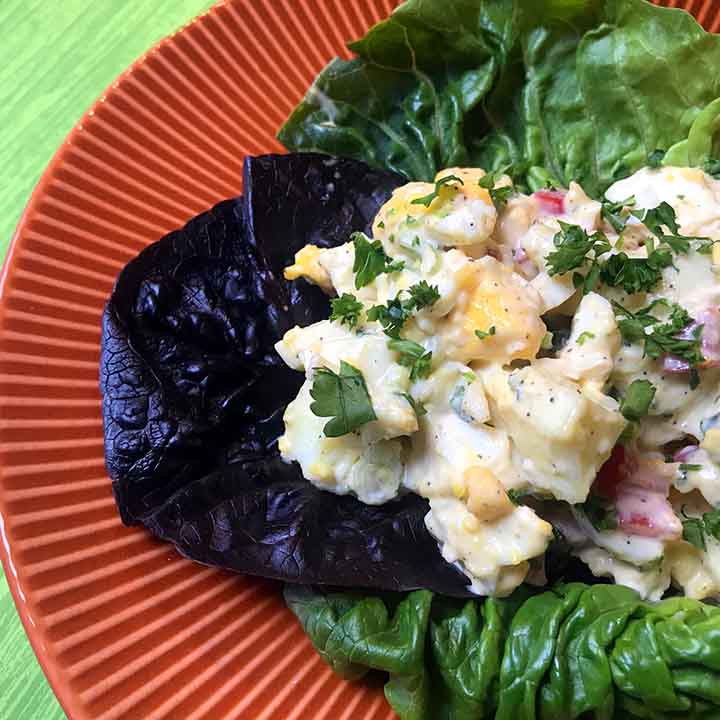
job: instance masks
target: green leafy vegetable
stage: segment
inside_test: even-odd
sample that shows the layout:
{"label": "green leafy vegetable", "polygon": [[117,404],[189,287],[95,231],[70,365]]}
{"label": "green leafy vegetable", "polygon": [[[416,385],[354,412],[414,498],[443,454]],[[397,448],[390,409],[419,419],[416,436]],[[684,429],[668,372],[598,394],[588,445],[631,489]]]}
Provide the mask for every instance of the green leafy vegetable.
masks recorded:
{"label": "green leafy vegetable", "polygon": [[406,309],[417,311],[433,305],[441,297],[437,286],[432,286],[423,280],[411,286],[408,291],[411,297],[405,304]]}
{"label": "green leafy vegetable", "polygon": [[363,309],[362,303],[359,302],[355,296],[349,293],[345,293],[339,297],[330,300],[331,308],[331,312],[330,319],[347,325],[351,328],[355,327],[358,323]]}
{"label": "green leafy vegetable", "polygon": [[385,599],[357,594],[326,594],[288,586],[285,597],[323,658],[346,676],[357,677],[370,668],[390,673],[385,694],[402,720],[490,720],[577,720],[583,717],[628,719],[713,718],[720,708],[720,608],[685,598],[672,598],[656,603],[642,602],[634,591],[619,585],[584,585],[575,582],[532,595],[522,588],[506,599],[482,599],[457,602],[420,591]]}
{"label": "green leafy vegetable", "polygon": [[381,274],[386,273],[398,272],[404,268],[404,261],[395,261],[387,256],[379,240],[371,241],[362,233],[355,233],[351,236],[354,246],[355,254],[353,268],[355,275],[355,288],[359,289],[367,285]]}
{"label": "green leafy vegetable", "polygon": [[512,185],[508,185],[495,188],[495,185],[498,179],[505,171],[505,169],[488,173],[478,181],[478,185],[483,188],[488,190],[491,199],[498,210],[505,206],[508,200],[516,191]]}
{"label": "green leafy vegetable", "polygon": [[[709,535],[720,541],[720,509],[716,509],[706,512],[700,517],[688,517],[683,511],[684,520],[682,520],[683,532],[683,539],[703,551],[707,550],[706,535]],[[687,466],[684,471],[699,469],[702,466]],[[683,466],[681,465],[679,470],[683,471]]]}
{"label": "green leafy vegetable", "polygon": [[699,549],[704,551],[707,549],[705,538],[704,525],[701,518],[689,518],[682,521],[683,533],[682,535],[683,539]]}
{"label": "green leafy vegetable", "polygon": [[635,205],[635,198],[632,196],[622,201],[614,203],[610,202],[603,202],[601,206],[601,215],[619,235],[624,230],[627,220],[627,208]]}
{"label": "green leafy vegetable", "polygon": [[368,310],[367,317],[369,321],[378,321],[383,327],[386,334],[393,338],[399,338],[399,334],[405,323],[413,313],[432,305],[439,299],[440,295],[437,286],[431,286],[424,280],[408,288],[407,292],[411,297],[402,301],[401,296],[406,291],[402,291],[385,305],[374,306]]}
{"label": "green leafy vegetable", "polygon": [[556,234],[553,241],[556,249],[545,257],[549,275],[564,274],[579,268],[586,268],[585,274],[576,271],[573,276],[573,282],[576,288],[583,288],[583,294],[593,291],[597,285],[601,271],[600,256],[610,251],[612,247],[604,233],[598,231],[590,235],[580,226],[565,223],[560,221],[561,231]]}
{"label": "green leafy vegetable", "polygon": [[421,204],[428,208],[435,199],[439,197],[442,188],[451,184],[459,182],[462,186],[464,184],[462,179],[454,175],[447,175],[436,181],[434,190],[430,193],[424,196],[416,198],[411,201],[411,204]]}
{"label": "green leafy vegetable", "polygon": [[339,375],[326,368],[316,368],[313,385],[310,391],[313,401],[310,406],[311,411],[318,417],[333,417],[324,427],[324,434],[328,437],[339,437],[355,430],[364,424],[377,419],[372,404],[362,373],[347,362],[341,361]]}
{"label": "green leafy vegetable", "polygon": [[432,352],[426,350],[422,345],[410,340],[397,338],[393,338],[388,341],[388,347],[392,350],[399,353],[399,362],[400,364],[411,368],[410,379],[413,381],[420,378],[426,377],[430,374],[432,365]]}
{"label": "green leafy vegetable", "polygon": [[489,327],[487,331],[484,331],[477,329],[474,331],[476,336],[481,340],[483,340],[496,334],[496,328],[494,325]]}
{"label": "green leafy vegetable", "polygon": [[[698,325],[689,333],[680,334],[691,325],[692,319],[683,307],[660,298],[649,305],[633,313],[617,303],[613,303],[616,312],[621,318],[617,324],[622,336],[626,341],[644,343],[644,356],[657,359],[665,355],[671,355],[685,360],[693,367],[704,361],[701,346],[703,325]],[[664,321],[651,313],[657,307],[665,307],[668,313]]]}
{"label": "green leafy vegetable", "polygon": [[634,380],[630,385],[620,403],[620,411],[627,420],[637,422],[647,415],[656,393],[656,388],[649,380]]}
{"label": "green leafy vegetable", "polygon": [[577,338],[576,342],[579,346],[583,346],[587,340],[595,339],[595,334],[589,331],[584,331]]}
{"label": "green leafy vegetable", "polygon": [[357,158],[402,174],[409,179],[431,181],[441,168],[472,165],[495,171],[512,164],[516,182],[532,189],[578,181],[595,197],[617,179],[660,159],[655,148],[669,148],[664,164],[699,164],[719,155],[716,137],[718,111],[711,103],[720,96],[720,78],[711,70],[720,64],[720,39],[706,32],[687,13],[655,7],[640,0],[544,0],[535,4],[516,0],[409,0],[350,47],[358,56],[351,61],[334,60],[324,69],[278,135],[290,150],[318,151]]}

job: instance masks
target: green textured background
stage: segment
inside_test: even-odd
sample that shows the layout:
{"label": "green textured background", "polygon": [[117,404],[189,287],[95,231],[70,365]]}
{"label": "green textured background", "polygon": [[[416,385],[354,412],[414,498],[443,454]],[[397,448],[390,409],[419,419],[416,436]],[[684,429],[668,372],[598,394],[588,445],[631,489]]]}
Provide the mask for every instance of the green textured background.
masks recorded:
{"label": "green textured background", "polygon": [[[0,0],[0,26],[3,30],[0,48],[0,242],[0,258],[4,257],[15,226],[34,186],[57,147],[88,107],[129,64],[162,37],[170,33],[213,4],[211,0]],[[0,577],[0,719],[5,720],[57,720],[65,717],[50,688],[27,640],[5,581]]]}

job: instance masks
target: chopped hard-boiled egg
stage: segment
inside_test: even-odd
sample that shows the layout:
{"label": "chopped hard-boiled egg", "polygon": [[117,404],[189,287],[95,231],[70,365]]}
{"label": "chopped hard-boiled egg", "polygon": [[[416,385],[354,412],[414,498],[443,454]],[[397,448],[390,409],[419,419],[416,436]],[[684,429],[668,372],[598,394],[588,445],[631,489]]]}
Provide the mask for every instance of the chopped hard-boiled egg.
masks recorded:
{"label": "chopped hard-boiled egg", "polygon": [[600,467],[607,458],[625,425],[615,400],[601,393],[591,385],[582,386],[562,374],[561,360],[540,360],[523,368],[509,371],[497,366],[488,369],[482,376],[496,427],[507,432],[511,439],[514,468],[527,484],[540,492],[570,503],[583,502]]}
{"label": "chopped hard-boiled egg", "polygon": [[448,317],[447,322],[439,332],[439,340],[447,356],[462,362],[477,360],[489,362],[499,362],[533,358],[537,353],[546,334],[546,328],[540,317],[541,302],[539,297],[526,281],[511,269],[491,257],[484,257],[473,264],[473,273],[467,275],[465,289],[460,295],[455,307]]}

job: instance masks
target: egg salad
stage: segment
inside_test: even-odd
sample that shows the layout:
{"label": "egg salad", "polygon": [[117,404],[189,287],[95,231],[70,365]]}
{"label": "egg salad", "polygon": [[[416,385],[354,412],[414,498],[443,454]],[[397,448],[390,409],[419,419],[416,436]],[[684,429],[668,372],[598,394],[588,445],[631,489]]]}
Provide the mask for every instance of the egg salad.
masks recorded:
{"label": "egg salad", "polygon": [[468,576],[470,588],[479,595],[505,596],[525,580],[543,581],[545,551],[554,542],[585,563],[595,575],[609,577],[655,600],[673,583],[693,598],[720,595],[720,434],[720,244],[720,182],[696,168],[646,168],[610,187],[603,199],[590,199],[578,184],[525,194],[506,176],[472,168],[450,168],[439,173],[433,183],[411,182],[397,189],[373,220],[371,237],[357,232],[343,245],[325,250],[310,244],[299,251],[284,276],[313,282],[331,296],[331,318],[287,332],[276,348],[283,361],[306,376],[297,397],[287,406],[279,449],[285,462],[298,462],[305,478],[322,490],[353,495],[366,504],[381,504],[410,491],[429,500],[425,522],[444,558]]}

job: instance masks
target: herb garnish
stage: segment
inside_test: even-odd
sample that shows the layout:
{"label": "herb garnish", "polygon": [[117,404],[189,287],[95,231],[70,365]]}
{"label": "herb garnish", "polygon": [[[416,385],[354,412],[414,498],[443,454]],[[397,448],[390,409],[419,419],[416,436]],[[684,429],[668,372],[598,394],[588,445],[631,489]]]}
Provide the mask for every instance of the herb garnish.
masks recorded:
{"label": "herb garnish", "polygon": [[488,337],[496,335],[496,328],[494,325],[489,327],[488,331],[484,331],[476,329],[475,334],[481,341]]}
{"label": "herb garnish", "polygon": [[624,200],[615,203],[609,202],[603,202],[601,208],[601,215],[613,228],[619,234],[623,232],[627,221],[623,214],[624,208],[635,205],[635,198],[632,196]]}
{"label": "herb garnish", "polygon": [[495,189],[495,185],[499,177],[504,174],[505,170],[498,170],[500,171],[486,173],[477,183],[480,187],[488,190],[491,199],[493,203],[498,210],[505,206],[509,198],[516,193],[515,189],[512,185],[502,186]]}
{"label": "herb garnish", "polygon": [[[661,298],[654,301],[648,306],[633,313],[616,302],[612,302],[616,313],[622,317],[618,322],[618,327],[624,339],[629,342],[641,342],[644,346],[644,356],[657,359],[665,355],[672,355],[685,360],[693,367],[704,361],[701,346],[703,325],[697,325],[688,336],[680,337],[680,333],[691,325],[692,319],[684,308]],[[665,307],[669,312],[664,320],[651,313],[657,307]]]}
{"label": "herb garnish", "polygon": [[410,340],[397,338],[393,338],[388,341],[388,348],[399,353],[400,357],[398,362],[402,365],[411,368],[410,377],[411,381],[421,378],[427,377],[431,372],[432,360],[432,352],[427,350],[420,344]]}
{"label": "herb garnish", "polygon": [[576,342],[578,346],[583,346],[587,340],[595,339],[595,334],[589,331],[583,331],[577,338]]}
{"label": "herb garnish", "polygon": [[435,189],[427,195],[413,199],[410,204],[421,204],[428,208],[434,200],[439,196],[441,188],[449,183],[458,182],[463,185],[463,181],[460,177],[453,175],[448,175],[441,178],[435,182]]}
{"label": "herb garnish", "polygon": [[613,248],[604,233],[598,231],[590,235],[580,226],[560,222],[561,231],[556,234],[553,241],[556,249],[545,257],[549,275],[561,275],[582,267],[589,263],[590,267],[584,277],[580,272],[573,273],[573,282],[576,288],[582,286],[584,295],[594,290],[598,283],[600,272],[599,257]]}
{"label": "herb garnish", "polygon": [[634,380],[629,386],[625,395],[620,402],[620,412],[627,420],[636,422],[648,414],[649,409],[656,393],[656,389],[654,385],[647,380]]}
{"label": "herb garnish", "polygon": [[340,297],[331,299],[331,310],[330,321],[338,321],[341,325],[346,324],[351,328],[355,327],[359,321],[360,315],[363,309],[363,305],[359,302],[355,296],[349,293],[344,293]]}
{"label": "herb garnish", "polygon": [[387,256],[379,240],[371,241],[363,233],[357,232],[351,236],[355,251],[353,270],[355,274],[355,288],[359,289],[367,285],[381,274],[401,271],[404,267],[404,261],[396,261]]}
{"label": "herb garnish", "polygon": [[351,432],[366,423],[377,419],[362,372],[345,361],[341,361],[339,375],[327,368],[317,368],[310,394],[314,401],[310,405],[310,409],[316,416],[333,418],[324,426],[323,433],[328,437],[338,437]]}
{"label": "herb garnish", "polygon": [[686,519],[682,521],[683,531],[683,539],[699,549],[705,551],[707,547],[705,536],[710,535],[716,539],[720,540],[720,509],[715,509],[705,513],[700,518],[693,518],[686,516],[683,508],[683,515]]}
{"label": "herb garnish", "polygon": [[[383,327],[385,333],[392,338],[399,338],[399,334],[404,324],[411,314],[432,305],[441,297],[437,286],[431,286],[424,280],[412,286],[406,291],[401,291],[385,305],[376,305],[368,310],[367,317],[369,321],[378,321]],[[407,292],[411,297],[402,301],[401,296],[403,292]]]}

